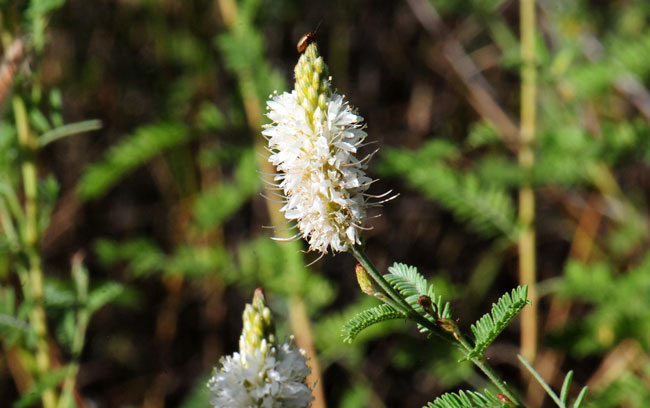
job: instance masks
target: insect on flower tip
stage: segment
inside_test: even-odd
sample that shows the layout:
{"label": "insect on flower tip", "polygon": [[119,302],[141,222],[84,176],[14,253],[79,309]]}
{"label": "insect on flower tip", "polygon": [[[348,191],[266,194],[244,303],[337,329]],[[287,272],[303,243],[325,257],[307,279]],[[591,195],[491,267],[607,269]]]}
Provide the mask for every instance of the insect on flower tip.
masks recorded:
{"label": "insect on flower tip", "polygon": [[308,45],[315,40],[315,34],[317,33],[320,26],[322,22],[322,20],[321,20],[316,27],[316,29],[303,35],[299,40],[297,44],[297,51],[300,53],[304,52]]}
{"label": "insect on flower tip", "polygon": [[[293,237],[302,237],[309,243],[309,249],[323,253],[348,251],[352,246],[361,244],[361,233],[364,229],[370,195],[365,193],[373,180],[364,173],[370,155],[358,160],[355,155],[367,136],[363,120],[341,95],[332,90],[330,82],[325,79],[328,75],[327,68],[314,43],[309,45],[299,58],[295,69],[295,86],[293,91],[274,96],[267,104],[268,111],[267,116],[272,122],[264,126],[262,133],[267,138],[270,154],[268,160],[276,169],[278,173],[275,177],[276,187],[281,190],[285,203],[281,210],[287,219],[295,223],[300,232]],[[300,42],[306,44],[310,36]]]}
{"label": "insect on flower tip", "polygon": [[297,51],[300,53],[304,52],[307,47],[310,43],[314,41],[315,33],[316,32],[309,32],[305,34],[304,34],[299,40],[297,44]]}

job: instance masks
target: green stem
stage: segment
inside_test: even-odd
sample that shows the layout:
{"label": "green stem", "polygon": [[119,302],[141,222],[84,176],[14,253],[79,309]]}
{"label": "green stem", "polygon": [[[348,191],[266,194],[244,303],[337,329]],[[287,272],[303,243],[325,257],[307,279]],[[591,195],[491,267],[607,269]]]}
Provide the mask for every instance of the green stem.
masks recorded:
{"label": "green stem", "polygon": [[378,283],[385,295],[394,300],[400,307],[400,311],[402,311],[415,321],[435,333],[439,335],[441,330],[433,323],[427,319],[423,317],[416,311],[411,306],[385,279],[378,271],[374,265],[368,258],[362,248],[356,246],[352,246],[351,251],[355,257],[368,272],[374,280]]}
{"label": "green stem", "polygon": [[520,361],[539,383],[542,387],[560,408],[566,408],[565,405],[557,395],[537,372],[532,366],[522,355],[517,355]]}
{"label": "green stem", "polygon": [[[46,317],[43,302],[43,276],[41,260],[38,245],[39,240],[37,199],[38,185],[37,172],[34,158],[37,142],[30,131],[27,113],[23,100],[20,96],[13,96],[13,106],[19,142],[25,156],[22,165],[23,186],[25,198],[24,222],[21,229],[25,253],[28,264],[28,273],[29,285],[25,290],[31,292],[25,296],[32,301],[32,307],[29,317],[30,323],[34,329],[37,337],[36,346],[36,366],[40,379],[50,371],[50,363]],[[41,396],[44,408],[54,408],[56,404],[56,395],[53,389],[47,389]]]}
{"label": "green stem", "polygon": [[473,349],[467,340],[461,335],[457,340],[463,348],[467,353],[471,352]]}
{"label": "green stem", "polygon": [[75,284],[77,300],[76,327],[71,347],[72,361],[68,366],[68,371],[64,379],[60,398],[58,404],[58,408],[68,408],[72,402],[76,383],[76,378],[79,370],[81,354],[84,345],[87,328],[91,315],[87,302],[88,298],[88,273],[83,264],[83,256],[79,253],[72,258],[72,269],[71,273]]}
{"label": "green stem", "polygon": [[5,235],[11,246],[11,252],[15,251],[19,246],[19,240],[18,235],[12,221],[4,201],[0,196],[0,224]]}
{"label": "green stem", "polygon": [[409,316],[409,312],[406,310],[404,308],[400,303],[398,303],[390,297],[385,294],[382,289],[381,293],[376,293],[373,295],[394,309],[401,312],[406,316]]}
{"label": "green stem", "polygon": [[69,370],[63,382],[62,390],[58,405],[58,408],[68,408],[72,400],[76,382],[76,377],[79,369],[81,352],[82,351],[89,318],[89,314],[84,304],[77,314],[77,324],[75,334],[72,345],[72,357],[73,361],[69,364]]}
{"label": "green stem", "polygon": [[[521,326],[521,347],[522,353],[529,361],[534,361],[538,342],[537,325],[537,310],[538,298],[536,290],[536,259],[534,219],[535,215],[535,200],[534,191],[530,183],[526,182],[519,189],[519,224],[521,228],[518,245],[519,249],[519,273],[520,285],[528,285],[529,289],[528,295],[531,302],[531,306],[522,311]],[[522,64],[521,69],[521,107],[520,144],[518,154],[519,167],[526,173],[532,170],[534,163],[534,155],[533,146],[535,139],[536,117],[536,90],[535,19],[535,0],[520,0],[520,20]]]}
{"label": "green stem", "polygon": [[21,207],[20,202],[10,182],[9,177],[5,176],[0,182],[0,195],[4,197],[7,207],[11,215],[16,221],[16,225],[23,225],[25,216]]}
{"label": "green stem", "polygon": [[[487,365],[483,357],[477,357],[469,359],[469,360],[482,371],[503,394],[506,395],[515,406],[522,407],[524,406],[515,393],[510,390],[505,381],[501,379],[497,373],[493,370],[491,366]],[[467,340],[461,335],[457,340],[464,349],[465,351],[461,350],[466,358],[468,354],[473,349]]]}
{"label": "green stem", "polygon": [[512,392],[505,381],[501,379],[497,373],[493,370],[491,366],[487,365],[482,358],[473,358],[469,360],[482,371],[499,390],[503,394],[510,399],[511,402],[517,407],[526,407],[519,399],[514,392]]}
{"label": "green stem", "polygon": [[[472,348],[468,341],[462,336],[456,338],[457,344],[450,340],[452,338],[448,333],[444,332],[435,324],[422,316],[413,308],[406,301],[403,296],[394,289],[377,270],[373,263],[369,260],[362,248],[353,245],[351,252],[371,276],[379,285],[386,296],[390,297],[400,308],[404,310],[409,317],[435,334],[456,345],[464,356],[467,357]],[[501,379],[495,371],[481,358],[473,358],[468,359],[481,370],[499,390],[503,394],[508,397],[513,404],[518,407],[524,406],[519,399],[508,387],[505,381]]]}

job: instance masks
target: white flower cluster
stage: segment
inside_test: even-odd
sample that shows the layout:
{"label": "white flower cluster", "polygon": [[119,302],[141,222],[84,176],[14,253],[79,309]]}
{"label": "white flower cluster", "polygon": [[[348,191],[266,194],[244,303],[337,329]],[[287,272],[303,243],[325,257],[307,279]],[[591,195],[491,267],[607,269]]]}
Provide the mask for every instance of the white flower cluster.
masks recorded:
{"label": "white flower cluster", "polygon": [[269,160],[280,173],[274,178],[286,198],[286,203],[282,209],[287,219],[296,221],[302,237],[309,243],[310,249],[326,253],[329,246],[333,251],[347,251],[349,247],[360,243],[360,232],[366,217],[366,198],[364,194],[372,181],[365,173],[365,160],[358,160],[355,156],[367,135],[363,128],[363,118],[355,113],[345,101],[343,96],[333,93],[326,98],[324,110],[317,106],[312,116],[299,102],[299,94],[295,91],[274,96],[267,104],[269,109],[268,116],[273,122],[261,132],[267,138],[271,154]]}
{"label": "white flower cluster", "polygon": [[209,402],[216,408],[307,408],[313,400],[310,389],[304,382],[310,371],[306,364],[305,352],[290,341],[276,347],[262,347],[246,354],[245,358],[241,353],[236,353],[221,359],[222,368],[214,372],[213,376],[208,383],[208,388],[217,396]]}

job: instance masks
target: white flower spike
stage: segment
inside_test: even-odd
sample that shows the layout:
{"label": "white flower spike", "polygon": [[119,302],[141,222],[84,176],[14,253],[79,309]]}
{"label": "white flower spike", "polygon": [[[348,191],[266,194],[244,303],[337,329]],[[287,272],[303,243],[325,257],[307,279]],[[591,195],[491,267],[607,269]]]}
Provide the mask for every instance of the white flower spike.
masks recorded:
{"label": "white flower spike", "polygon": [[292,93],[275,94],[267,104],[269,110],[267,115],[273,122],[265,127],[262,133],[267,139],[271,153],[269,160],[280,173],[274,177],[278,187],[283,191],[286,202],[282,209],[287,219],[296,221],[300,234],[308,243],[311,250],[327,253],[329,248],[334,251],[347,251],[350,247],[361,243],[361,233],[366,217],[367,200],[365,193],[372,181],[365,173],[367,159],[359,160],[355,155],[367,136],[363,119],[345,100],[343,96],[332,91],[325,63],[319,55],[315,42],[310,42],[295,68],[296,84]]}
{"label": "white flower spike", "polygon": [[308,408],[313,400],[310,388],[304,383],[311,370],[306,364],[305,352],[294,344],[293,338],[281,345],[276,345],[273,324],[268,307],[266,307],[262,292],[259,288],[255,293],[252,304],[247,304],[243,316],[244,328],[240,337],[240,351],[221,359],[221,369],[216,369],[207,386],[216,395],[209,403],[216,408]]}

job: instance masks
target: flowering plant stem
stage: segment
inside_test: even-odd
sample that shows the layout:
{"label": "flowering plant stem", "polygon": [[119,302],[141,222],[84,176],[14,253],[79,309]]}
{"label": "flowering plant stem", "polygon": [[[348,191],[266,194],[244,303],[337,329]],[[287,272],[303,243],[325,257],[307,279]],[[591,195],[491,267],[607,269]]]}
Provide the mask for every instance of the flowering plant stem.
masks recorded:
{"label": "flowering plant stem", "polygon": [[[37,198],[38,186],[37,173],[34,158],[38,144],[29,128],[29,124],[25,104],[20,96],[13,96],[13,106],[19,143],[25,154],[25,158],[22,164],[23,185],[25,197],[24,225],[22,227],[22,234],[28,266],[28,273],[26,277],[28,285],[23,285],[26,299],[30,299],[33,304],[29,317],[30,323],[34,329],[37,337],[36,346],[36,367],[40,378],[50,371],[50,360],[48,346],[48,337],[46,319],[43,304],[43,274],[41,260],[38,245],[39,239]],[[56,404],[56,395],[52,389],[43,391],[42,400],[44,408],[54,408]]]}
{"label": "flowering plant stem", "polygon": [[[455,337],[444,331],[435,323],[429,320],[416,311],[397,290],[390,285],[369,259],[361,246],[356,245],[351,247],[350,251],[373,279],[379,286],[386,298],[382,298],[387,304],[405,314],[413,320],[441,338],[454,345],[460,350],[464,357],[468,357],[469,353],[472,349],[471,345],[462,335]],[[468,358],[472,363],[484,373],[488,378],[512,403],[515,407],[522,407],[524,406],[515,394],[500,377],[491,366],[486,363],[484,358],[480,357]]]}
{"label": "flowering plant stem", "polygon": [[387,298],[389,305],[404,313],[417,322],[435,332],[439,332],[439,328],[416,312],[408,303],[383,277],[368,258],[363,249],[359,246],[351,246],[351,252],[367,271],[380,287]]}
{"label": "flowering plant stem", "polygon": [[[535,227],[535,197],[533,187],[528,183],[523,183],[519,190],[519,222],[521,229],[518,241],[519,259],[519,277],[521,286],[528,285],[528,295],[531,301],[530,307],[522,311],[521,324],[521,344],[522,354],[528,360],[534,362],[538,343],[538,323],[537,318],[538,298],[536,286],[537,275],[536,268]],[[536,116],[536,92],[535,17],[535,0],[520,0],[520,20],[522,65],[521,66],[521,107],[520,146],[518,153],[518,160],[520,168],[525,172],[530,172],[534,164],[534,152],[533,147],[535,140]]]}

